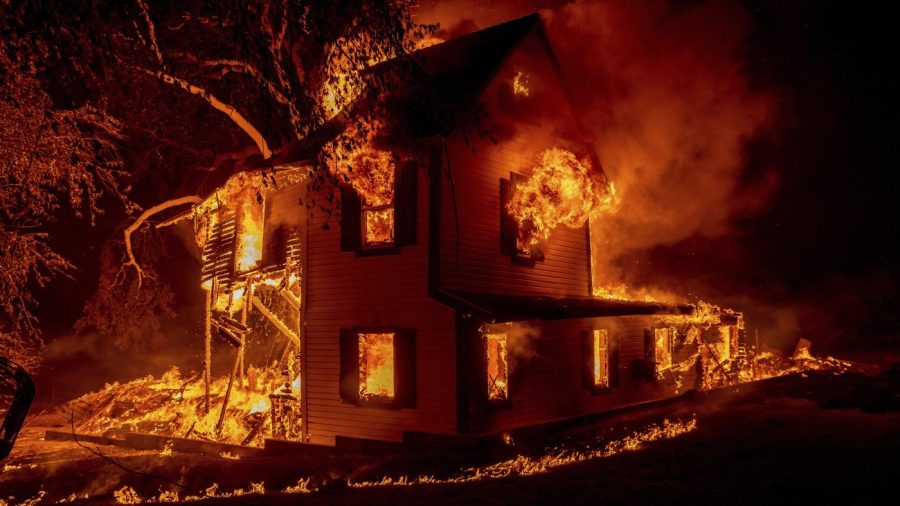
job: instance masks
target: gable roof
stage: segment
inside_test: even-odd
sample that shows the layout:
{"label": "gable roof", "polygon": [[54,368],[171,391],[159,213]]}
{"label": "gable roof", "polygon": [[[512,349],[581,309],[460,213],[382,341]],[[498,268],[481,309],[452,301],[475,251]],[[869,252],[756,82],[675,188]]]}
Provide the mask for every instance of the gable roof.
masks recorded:
{"label": "gable roof", "polygon": [[[514,49],[530,34],[536,30],[544,31],[539,14],[535,13],[416,51],[409,58],[397,58],[380,63],[369,68],[368,79],[382,79],[391,83],[390,94],[385,100],[385,107],[390,116],[388,123],[402,125],[415,136],[448,135],[459,123],[464,114],[473,108],[482,92],[490,83]],[[282,165],[312,158],[319,146],[338,135],[354,107],[365,107],[365,100],[359,99],[302,141],[294,142],[278,150],[266,165]]]}

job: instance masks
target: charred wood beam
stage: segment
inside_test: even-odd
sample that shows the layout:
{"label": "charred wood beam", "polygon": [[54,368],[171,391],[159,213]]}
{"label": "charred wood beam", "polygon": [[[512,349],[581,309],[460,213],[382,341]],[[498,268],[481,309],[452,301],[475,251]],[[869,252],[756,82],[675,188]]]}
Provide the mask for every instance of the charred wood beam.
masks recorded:
{"label": "charred wood beam", "polygon": [[299,349],[300,345],[300,340],[296,333],[289,328],[256,297],[254,296],[252,299],[253,304],[278,330],[292,341]]}

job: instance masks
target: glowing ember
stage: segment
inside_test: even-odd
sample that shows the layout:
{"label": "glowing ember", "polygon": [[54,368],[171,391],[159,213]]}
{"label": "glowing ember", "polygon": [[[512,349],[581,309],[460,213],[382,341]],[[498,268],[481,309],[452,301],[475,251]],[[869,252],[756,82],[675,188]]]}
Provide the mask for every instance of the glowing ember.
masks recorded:
{"label": "glowing ember", "polygon": [[[79,412],[85,411],[78,406],[91,406],[90,410],[83,417],[76,416],[74,422],[76,431],[87,433],[102,433],[109,429],[120,428],[165,436],[190,437],[240,445],[255,428],[261,437],[269,432],[269,417],[260,415],[268,412],[270,408],[268,396],[258,392],[269,392],[278,384],[280,377],[269,368],[258,369],[251,367],[247,378],[254,378],[254,383],[245,388],[232,388],[221,431],[217,431],[218,420],[229,377],[214,378],[211,387],[211,411],[204,413],[204,382],[200,375],[184,376],[174,367],[160,377],[146,376],[127,383],[108,384],[98,392],[87,394],[61,407],[60,412],[68,417],[73,407]],[[264,437],[252,438],[249,444],[261,444]]]}
{"label": "glowing ember", "polygon": [[483,467],[468,468],[458,475],[448,478],[436,478],[432,476],[420,476],[411,480],[404,476],[397,479],[386,477],[379,481],[369,481],[349,484],[354,487],[405,486],[428,484],[466,483],[470,482],[501,479],[513,476],[529,476],[547,473],[556,468],[593,460],[608,458],[625,452],[642,450],[649,443],[661,440],[672,439],[694,431],[697,427],[696,418],[686,421],[674,421],[665,420],[659,425],[650,425],[623,438],[611,441],[598,448],[571,449],[558,447],[548,449],[545,455],[539,456],[519,455],[514,458]]}
{"label": "glowing ember", "polygon": [[394,378],[394,333],[382,333],[378,334],[359,334],[359,392],[360,398],[369,400],[374,399],[393,399],[395,391]]}
{"label": "glowing ember", "polygon": [[521,248],[530,247],[548,238],[553,230],[562,225],[572,228],[578,228],[586,224],[591,217],[612,210],[616,203],[614,187],[590,169],[590,164],[585,161],[579,161],[572,152],[555,147],[541,153],[538,166],[534,167],[528,180],[515,186],[506,210],[519,224],[520,228],[529,230],[531,236],[525,240],[528,244],[520,244]]}
{"label": "glowing ember", "polygon": [[486,344],[486,348],[488,396],[489,400],[506,400],[508,396],[508,360],[507,335],[503,333],[490,333],[485,334]]}

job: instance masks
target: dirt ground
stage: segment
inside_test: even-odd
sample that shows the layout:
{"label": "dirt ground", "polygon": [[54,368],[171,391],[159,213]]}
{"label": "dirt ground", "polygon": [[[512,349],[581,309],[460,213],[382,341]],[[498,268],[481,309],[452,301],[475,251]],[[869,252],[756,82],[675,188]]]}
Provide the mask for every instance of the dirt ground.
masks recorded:
{"label": "dirt ground", "polygon": [[[511,444],[472,451],[324,457],[248,457],[233,459],[174,453],[170,455],[88,444],[89,450],[70,442],[42,441],[47,425],[61,425],[64,421],[38,416],[30,420],[10,458],[4,461],[0,478],[0,502],[46,504],[68,499],[77,504],[114,503],[114,492],[130,486],[140,498],[159,500],[161,492],[176,492],[181,500],[217,483],[216,495],[244,488],[243,496],[204,498],[202,504],[545,504],[696,503],[745,504],[814,502],[860,504],[880,503],[891,496],[900,480],[900,366],[876,371],[835,374],[815,372],[706,393],[694,393],[669,404],[540,433],[513,433]],[[485,466],[521,455],[535,458],[564,451],[581,452],[659,423],[664,419],[697,423],[694,430],[671,438],[648,442],[635,450],[558,467],[527,477],[515,471],[507,477],[458,483],[356,488],[347,485],[384,477],[457,476],[474,466]],[[300,479],[307,480],[309,493],[283,493]],[[264,493],[248,493],[252,483],[264,482]]]}

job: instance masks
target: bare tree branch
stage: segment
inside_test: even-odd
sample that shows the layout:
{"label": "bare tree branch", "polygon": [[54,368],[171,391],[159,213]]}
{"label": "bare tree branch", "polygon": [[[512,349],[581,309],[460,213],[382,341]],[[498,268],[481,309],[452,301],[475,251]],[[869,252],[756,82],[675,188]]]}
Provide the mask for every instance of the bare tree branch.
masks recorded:
{"label": "bare tree branch", "polygon": [[140,72],[157,77],[165,83],[177,86],[192,94],[199,96],[205,100],[214,108],[224,113],[254,141],[263,157],[267,159],[271,157],[272,153],[263,135],[242,115],[232,106],[223,102],[206,90],[190,83],[183,79],[171,75],[161,71],[153,71],[148,69],[136,68]]}
{"label": "bare tree branch", "polygon": [[138,278],[138,287],[140,287],[144,273],[142,269],[134,256],[131,239],[132,234],[143,225],[148,218],[167,209],[181,205],[190,204],[197,204],[203,201],[199,196],[185,196],[178,198],[169,200],[156,205],[146,210],[130,225],[124,230],[124,239],[128,260],[124,267],[131,266],[135,268]]}

